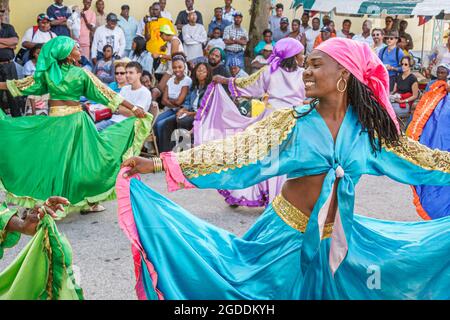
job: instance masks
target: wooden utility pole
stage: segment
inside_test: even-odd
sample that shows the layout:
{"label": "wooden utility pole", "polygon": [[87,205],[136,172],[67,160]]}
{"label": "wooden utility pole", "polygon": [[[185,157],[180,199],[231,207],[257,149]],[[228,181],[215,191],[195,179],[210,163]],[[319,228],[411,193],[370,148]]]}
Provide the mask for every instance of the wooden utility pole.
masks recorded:
{"label": "wooden utility pole", "polygon": [[248,61],[254,57],[253,50],[259,41],[262,40],[262,34],[264,30],[268,28],[269,19],[271,3],[271,0],[251,0],[250,16],[251,16],[249,31],[249,42],[245,53],[246,59],[246,66],[250,65]]}

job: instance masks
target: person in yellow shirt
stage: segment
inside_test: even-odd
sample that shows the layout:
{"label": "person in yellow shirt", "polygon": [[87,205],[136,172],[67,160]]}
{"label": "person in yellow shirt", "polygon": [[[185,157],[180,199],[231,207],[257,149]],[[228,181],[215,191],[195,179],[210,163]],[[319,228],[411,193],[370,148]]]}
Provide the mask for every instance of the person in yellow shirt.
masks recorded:
{"label": "person in yellow shirt", "polygon": [[154,57],[164,54],[166,50],[162,50],[166,42],[161,38],[160,33],[160,28],[164,25],[168,25],[175,35],[176,34],[176,30],[173,24],[169,19],[161,17],[161,9],[159,3],[154,3],[151,8],[151,18],[146,22],[145,29],[145,38],[147,42],[146,48]]}

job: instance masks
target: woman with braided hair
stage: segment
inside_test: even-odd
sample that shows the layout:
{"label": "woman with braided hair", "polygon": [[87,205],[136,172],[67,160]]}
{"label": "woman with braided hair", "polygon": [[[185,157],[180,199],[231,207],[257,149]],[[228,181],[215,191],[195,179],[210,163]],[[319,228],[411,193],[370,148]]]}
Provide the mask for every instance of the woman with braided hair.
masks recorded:
{"label": "woman with braided hair", "polygon": [[[366,44],[343,38],[333,38],[319,45],[308,57],[303,77],[307,97],[314,98],[312,104],[278,110],[234,136],[210,142],[180,153],[165,153],[154,159],[132,158],[126,161],[117,182],[120,224],[132,243],[138,282],[136,287],[139,298],[197,299],[450,299],[449,286],[450,217],[426,222],[407,222],[385,221],[354,214],[355,187],[363,174],[385,175],[403,184],[450,185],[450,153],[431,149],[401,134],[395,113],[389,101],[389,75],[381,61]],[[163,171],[171,191],[184,188],[220,188],[237,189],[249,186],[269,177],[287,174],[288,178],[280,193],[242,238],[205,222],[143,184],[135,174]]]}

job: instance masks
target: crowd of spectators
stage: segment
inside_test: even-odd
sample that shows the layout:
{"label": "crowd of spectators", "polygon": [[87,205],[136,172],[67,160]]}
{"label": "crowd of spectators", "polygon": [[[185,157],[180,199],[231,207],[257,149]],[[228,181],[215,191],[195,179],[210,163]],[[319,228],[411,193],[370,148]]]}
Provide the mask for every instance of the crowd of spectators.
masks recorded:
{"label": "crowd of spectators", "polygon": [[[415,62],[411,54],[414,39],[407,33],[408,21],[398,21],[392,17],[385,17],[385,28],[373,28],[370,20],[365,20],[359,32],[353,32],[351,19],[345,19],[338,28],[328,15],[317,17],[305,11],[299,19],[288,20],[282,4],[275,5],[266,30],[261,35],[260,41],[252,48],[253,56],[246,64],[244,53],[249,41],[248,31],[243,27],[244,15],[233,7],[232,0],[224,0],[224,6],[215,8],[211,22],[204,21],[202,14],[195,6],[194,0],[185,0],[185,9],[174,15],[166,10],[167,0],[151,3],[147,16],[135,19],[133,8],[125,4],[121,8],[120,14],[109,12],[104,0],[83,0],[80,6],[66,6],[62,0],[55,0],[44,13],[37,15],[36,26],[31,26],[23,35],[19,52],[15,55],[14,50],[20,39],[11,25],[3,24],[0,30],[0,81],[26,76],[33,75],[41,47],[56,36],[70,36],[78,42],[83,56],[78,64],[90,71],[104,83],[130,101],[155,115],[154,130],[160,152],[170,150],[182,135],[191,135],[195,115],[208,85],[215,74],[225,77],[245,77],[266,66],[276,41],[288,37],[301,41],[305,48],[304,55],[309,55],[319,44],[333,37],[341,37],[367,43],[383,62],[389,72],[390,79],[391,99],[400,115],[409,109],[419,95],[417,79],[411,71]],[[433,78],[437,77],[438,65],[450,62],[450,36],[447,44],[434,48],[429,70]],[[2,92],[2,109],[8,109],[13,117],[24,114],[25,102],[14,98],[7,92]],[[27,105],[31,114],[45,113],[45,97],[28,97]],[[123,116],[113,115],[109,118],[97,123],[99,131],[122,120]]]}

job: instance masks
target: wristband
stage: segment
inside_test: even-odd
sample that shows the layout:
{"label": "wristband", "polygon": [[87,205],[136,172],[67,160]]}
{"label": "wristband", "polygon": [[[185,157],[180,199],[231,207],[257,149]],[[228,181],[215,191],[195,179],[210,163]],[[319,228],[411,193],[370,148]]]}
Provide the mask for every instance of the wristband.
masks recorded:
{"label": "wristband", "polygon": [[130,110],[133,112],[135,112],[136,111],[138,107],[136,106],[132,106],[134,107]]}

